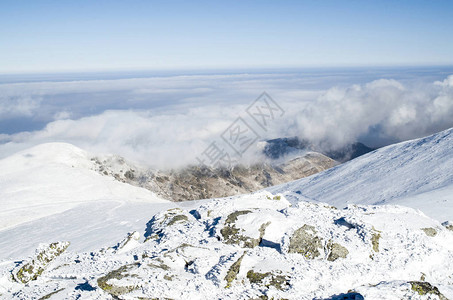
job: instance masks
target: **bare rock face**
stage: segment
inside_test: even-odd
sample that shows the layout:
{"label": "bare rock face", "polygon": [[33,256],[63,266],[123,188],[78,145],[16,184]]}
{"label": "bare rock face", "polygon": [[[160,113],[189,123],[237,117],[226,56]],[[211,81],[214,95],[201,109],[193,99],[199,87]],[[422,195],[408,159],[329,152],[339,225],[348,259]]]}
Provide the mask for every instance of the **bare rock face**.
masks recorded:
{"label": "bare rock face", "polygon": [[447,300],[447,298],[441,293],[440,292],[437,287],[432,285],[428,282],[416,281],[410,281],[409,283],[411,286],[411,290],[417,293],[418,295],[423,296],[428,296],[429,298],[427,299],[431,299],[429,296],[432,295],[436,296],[441,300]]}
{"label": "bare rock face", "polygon": [[425,234],[430,237],[433,237],[437,235],[437,230],[433,228],[421,228],[422,232],[423,230]]}
{"label": "bare rock face", "polygon": [[247,272],[247,278],[251,284],[255,284],[259,286],[263,286],[267,288],[273,287],[279,290],[283,291],[289,288],[290,284],[289,283],[289,276],[275,274],[271,272],[259,273],[251,270]]}
{"label": "bare rock face", "polygon": [[312,175],[338,165],[337,162],[322,154],[314,152],[308,152],[303,156],[297,157],[284,163],[277,164],[261,163],[248,166],[238,165],[231,169],[221,168],[211,168],[204,166],[190,166],[179,170],[157,171],[138,168],[128,163],[122,157],[112,157],[105,159],[93,158],[98,172],[105,176],[112,176],[117,180],[147,189],[166,199],[178,202],[182,201],[204,199],[230,196],[253,192],[261,189],[291,181]]}
{"label": "bare rock face", "polygon": [[305,258],[309,259],[313,259],[321,255],[319,249],[322,248],[322,243],[321,245],[322,238],[318,237],[315,227],[310,225],[304,224],[302,227],[296,230],[290,240],[290,243],[288,251],[290,253],[297,253],[302,254]]}
{"label": "bare rock face", "polygon": [[329,243],[327,246],[327,250],[330,252],[327,259],[329,261],[334,261],[340,258],[346,258],[349,253],[349,252],[346,248],[341,245],[337,243]]}
{"label": "bare rock face", "polygon": [[139,265],[136,263],[134,264],[126,265],[119,268],[110,272],[104,276],[97,279],[97,283],[100,288],[106,292],[114,297],[117,297],[135,290],[139,288],[139,286],[127,283],[125,284],[112,283],[111,281],[119,281],[132,275],[128,274],[132,272],[135,269],[137,269]]}
{"label": "bare rock face", "polygon": [[231,283],[235,280],[240,269],[241,263],[246,253],[245,251],[239,258],[239,259],[232,264],[227,273],[227,274],[224,279],[227,283],[225,287],[226,288],[227,288],[231,287]]}

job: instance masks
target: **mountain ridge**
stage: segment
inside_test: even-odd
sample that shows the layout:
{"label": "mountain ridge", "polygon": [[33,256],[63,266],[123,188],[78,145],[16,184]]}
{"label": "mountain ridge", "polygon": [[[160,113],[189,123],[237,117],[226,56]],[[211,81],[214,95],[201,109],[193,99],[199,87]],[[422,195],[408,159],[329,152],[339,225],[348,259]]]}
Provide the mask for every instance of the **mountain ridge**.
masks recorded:
{"label": "mountain ridge", "polygon": [[152,202],[157,203],[168,202],[149,191],[116,181],[111,178],[103,176],[92,170],[94,164],[90,160],[90,155],[85,151],[68,143],[45,143],[19,152],[7,158],[0,160],[0,199],[2,199],[2,210],[0,214],[0,230],[66,210],[74,207],[79,204],[100,201],[98,200]]}
{"label": "mountain ridge", "polygon": [[303,156],[298,156],[279,163],[265,162],[248,165],[237,165],[230,168],[214,168],[195,165],[173,170],[156,170],[137,167],[121,157],[115,155],[101,156],[92,158],[95,164],[95,170],[103,175],[112,177],[119,181],[147,189],[166,199],[178,202],[183,201],[224,197],[249,193],[278,184],[309,176],[330,168],[339,163],[319,153],[313,152],[304,152]]}
{"label": "mountain ridge", "polygon": [[[453,189],[453,173],[450,168],[453,164],[453,128],[426,137],[403,142],[384,147],[323,172],[319,173],[307,178],[269,188],[270,192],[278,192],[289,191],[296,197],[330,203],[336,206],[343,207],[353,203],[373,205],[378,204],[396,204],[403,203],[408,206],[420,209],[429,215],[444,221],[453,219],[453,194],[449,194]],[[437,202],[433,199],[429,200],[429,194],[443,189],[441,202]],[[410,198],[422,194],[426,194],[424,198],[411,203]]]}

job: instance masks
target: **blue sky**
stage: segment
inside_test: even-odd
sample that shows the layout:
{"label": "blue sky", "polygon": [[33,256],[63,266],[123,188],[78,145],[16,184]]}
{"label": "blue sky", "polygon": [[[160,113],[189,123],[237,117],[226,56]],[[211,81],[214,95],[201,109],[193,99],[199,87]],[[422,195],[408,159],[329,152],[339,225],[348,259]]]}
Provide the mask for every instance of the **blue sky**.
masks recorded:
{"label": "blue sky", "polygon": [[453,27],[453,1],[230,1],[15,1],[1,0],[0,5],[0,73],[146,69],[154,70],[176,69],[280,68],[284,67],[335,66],[453,65],[453,42],[451,31]]}

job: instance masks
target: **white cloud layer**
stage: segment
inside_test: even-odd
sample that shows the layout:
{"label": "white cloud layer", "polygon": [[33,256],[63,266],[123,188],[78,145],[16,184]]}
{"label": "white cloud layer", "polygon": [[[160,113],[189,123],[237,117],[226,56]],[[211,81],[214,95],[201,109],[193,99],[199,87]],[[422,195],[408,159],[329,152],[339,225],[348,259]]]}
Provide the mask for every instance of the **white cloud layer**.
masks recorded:
{"label": "white cloud layer", "polygon": [[[284,116],[275,120],[266,132],[255,127],[262,139],[286,136],[298,136],[330,148],[335,148],[359,140],[374,146],[423,136],[453,126],[453,75],[435,82],[387,79],[371,80],[367,83],[351,84],[339,76],[316,78],[312,76],[294,76],[286,74],[263,74],[259,75],[210,75],[94,81],[29,83],[7,84],[0,85],[0,115],[38,121],[46,126],[16,133],[13,129],[0,131],[0,153],[3,157],[16,151],[40,143],[58,141],[68,142],[96,153],[115,153],[141,163],[160,168],[176,167],[196,162],[195,158],[213,141],[220,142],[220,135],[239,115],[246,118],[245,109],[263,90],[268,91],[286,112]],[[253,159],[256,149],[252,147],[245,157],[247,161]],[[335,86],[325,89],[326,83],[341,82]],[[10,124],[4,116],[3,126]]]}
{"label": "white cloud layer", "polygon": [[296,127],[299,132],[299,136],[315,141],[325,142],[333,147],[361,139],[367,139],[367,134],[376,131],[374,143],[379,146],[386,140],[402,141],[430,134],[453,126],[453,88],[452,81],[453,75],[443,81],[431,84],[407,88],[397,81],[384,79],[376,80],[363,85],[353,85],[347,88],[331,88],[322,96],[302,110],[301,117],[294,118]]}
{"label": "white cloud layer", "polygon": [[4,119],[16,117],[32,116],[35,111],[39,108],[41,100],[40,98],[34,98],[27,96],[21,97],[23,96],[17,96],[13,97],[0,97],[0,119]]}

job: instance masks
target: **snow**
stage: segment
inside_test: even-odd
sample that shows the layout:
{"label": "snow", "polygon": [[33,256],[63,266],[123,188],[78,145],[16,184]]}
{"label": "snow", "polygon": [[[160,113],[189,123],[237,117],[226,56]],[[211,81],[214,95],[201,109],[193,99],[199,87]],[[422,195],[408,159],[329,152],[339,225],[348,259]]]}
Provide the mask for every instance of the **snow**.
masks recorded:
{"label": "snow", "polygon": [[[426,299],[411,288],[411,281],[420,281],[422,277],[447,297],[452,297],[453,271],[453,233],[435,220],[414,209],[393,205],[361,206],[351,205],[343,211],[321,203],[302,202],[292,204],[282,197],[277,201],[269,192],[259,192],[250,195],[199,202],[192,207],[166,210],[149,217],[149,222],[138,232],[133,232],[109,247],[89,252],[76,252],[68,250],[51,262],[41,276],[25,285],[12,281],[10,272],[14,272],[30,261],[30,257],[17,265],[14,261],[7,261],[0,265],[0,293],[4,299],[35,299],[56,292],[55,299],[109,299],[112,295],[121,299],[136,299],[140,297],[207,299],[248,299],[262,296],[293,299],[326,299],[338,295],[352,295],[351,290],[367,299],[388,299],[392,297],[418,299]],[[221,232],[229,223],[231,214],[238,211],[251,211],[238,216],[234,223],[240,235],[255,238],[260,224],[271,222],[274,226],[270,233],[273,242],[250,248],[236,243],[228,243]],[[294,232],[305,225],[313,226],[313,234],[320,238],[319,255],[311,259],[300,253],[292,253],[289,249]],[[330,243],[337,243],[349,250],[347,256],[330,261]],[[243,258],[231,280],[227,281],[228,275],[239,258]],[[436,232],[435,236],[428,236],[422,228],[433,228]],[[373,246],[374,234],[380,235],[377,250]],[[263,274],[264,278],[251,277],[250,272]],[[173,222],[175,216],[187,216],[177,222]],[[429,293],[430,299],[439,299],[434,295]]]}
{"label": "snow", "polygon": [[379,204],[397,204],[419,209],[429,216],[440,221],[453,220],[453,128],[431,136],[388,146],[377,150],[341,165],[315,175],[267,189],[274,193],[281,192],[294,201],[307,200],[325,202],[338,207],[344,207],[350,203],[374,205]]}
{"label": "snow", "polygon": [[142,230],[151,216],[158,212],[176,206],[172,203],[158,203],[115,201],[98,201],[94,202],[83,203],[66,211],[21,224],[11,228],[0,231],[0,261],[20,259],[32,253],[39,243],[49,243],[59,240],[71,241],[69,250],[77,252],[85,252],[94,250],[114,244],[124,237],[127,232]]}
{"label": "snow", "polygon": [[[48,296],[52,299],[134,299],[141,297],[182,299],[247,299],[259,297],[297,299],[438,299],[453,297],[453,172],[453,128],[429,137],[386,147],[319,174],[255,193],[221,199],[211,199],[177,204],[161,199],[149,191],[122,183],[96,172],[90,154],[71,145],[59,143],[44,144],[16,154],[0,161],[0,197],[2,205],[0,216],[0,299],[37,299]],[[37,266],[45,270],[36,279],[25,284],[15,281],[18,271],[36,262],[36,251],[51,260]],[[70,246],[61,254],[46,253],[56,241]],[[433,287],[431,293],[422,296],[414,288],[414,281]]]}
{"label": "snow", "polygon": [[176,206],[172,203],[158,197],[150,191],[119,182],[108,176],[103,176],[94,170],[94,163],[90,154],[72,145],[64,143],[47,143],[23,151],[0,161],[0,197],[1,201],[0,220],[0,261],[6,259],[16,259],[32,254],[39,243],[48,243],[58,240],[71,240],[70,251],[89,251],[109,245],[124,236],[125,232],[141,229],[148,220],[149,216],[161,210]]}
{"label": "snow", "polygon": [[40,145],[13,155],[0,161],[0,198],[2,202],[2,208],[0,212],[0,231],[20,224],[65,211],[83,203],[92,203],[100,201],[118,201],[122,203],[126,201],[156,203],[163,203],[167,202],[147,190],[120,183],[106,176],[102,176],[93,170],[95,165],[90,159],[90,154],[72,145],[63,143],[50,143]]}

